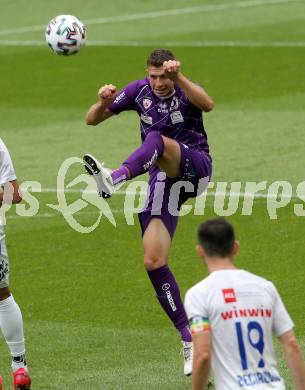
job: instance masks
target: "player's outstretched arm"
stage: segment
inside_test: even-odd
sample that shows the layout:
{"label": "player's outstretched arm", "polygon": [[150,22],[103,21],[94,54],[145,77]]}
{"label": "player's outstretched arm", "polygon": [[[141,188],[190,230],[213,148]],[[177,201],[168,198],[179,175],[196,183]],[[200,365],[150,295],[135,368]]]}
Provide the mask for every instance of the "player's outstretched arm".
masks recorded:
{"label": "player's outstretched arm", "polygon": [[115,99],[116,95],[116,88],[113,84],[109,84],[101,87],[98,92],[98,98],[99,98],[98,102],[91,106],[87,113],[86,118],[86,123],[89,125],[96,125],[107,119],[113,115],[113,114],[108,108]]}
{"label": "player's outstretched arm", "polygon": [[176,83],[183,91],[192,103],[201,110],[206,112],[211,111],[214,107],[214,103],[211,97],[207,94],[205,90],[198,85],[194,83],[182,74],[180,69],[181,65],[180,61],[171,60],[163,62],[163,66],[165,70],[166,75]]}
{"label": "player's outstretched arm", "polygon": [[287,364],[292,374],[296,390],[305,390],[305,365],[304,360],[301,349],[295,336],[293,331],[288,331],[279,337],[280,340],[283,346],[285,356]]}
{"label": "player's outstretched arm", "polygon": [[194,354],[193,358],[192,379],[192,390],[201,390],[207,385],[209,376],[211,360],[211,331],[202,331],[192,335],[193,340]]}

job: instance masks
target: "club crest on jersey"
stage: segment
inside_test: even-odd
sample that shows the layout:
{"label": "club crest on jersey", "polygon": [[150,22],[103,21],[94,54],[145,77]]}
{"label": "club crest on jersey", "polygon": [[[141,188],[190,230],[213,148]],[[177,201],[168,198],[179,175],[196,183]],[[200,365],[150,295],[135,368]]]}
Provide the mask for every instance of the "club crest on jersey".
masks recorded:
{"label": "club crest on jersey", "polygon": [[237,302],[236,296],[235,294],[235,290],[232,288],[228,288],[230,289],[222,289],[222,292],[224,297],[225,303],[232,303]]}
{"label": "club crest on jersey", "polygon": [[143,102],[143,107],[147,110],[151,105],[152,104],[152,100],[150,98],[146,97],[142,99],[144,100],[143,101],[142,104]]}
{"label": "club crest on jersey", "polygon": [[170,111],[172,111],[177,110],[179,106],[179,102],[177,97],[175,96],[174,96],[170,105]]}

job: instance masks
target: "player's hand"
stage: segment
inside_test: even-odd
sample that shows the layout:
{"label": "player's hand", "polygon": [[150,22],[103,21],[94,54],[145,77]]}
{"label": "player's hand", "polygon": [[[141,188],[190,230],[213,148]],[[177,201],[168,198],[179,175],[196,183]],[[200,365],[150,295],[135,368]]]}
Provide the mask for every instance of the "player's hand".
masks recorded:
{"label": "player's hand", "polygon": [[103,106],[107,107],[115,100],[116,94],[116,88],[114,85],[110,84],[106,84],[99,89],[98,94],[99,99],[103,105]]}
{"label": "player's hand", "polygon": [[174,60],[168,60],[170,61],[165,61],[163,64],[163,69],[164,67],[166,77],[167,77],[174,81],[177,80],[180,70],[181,65],[180,61]]}

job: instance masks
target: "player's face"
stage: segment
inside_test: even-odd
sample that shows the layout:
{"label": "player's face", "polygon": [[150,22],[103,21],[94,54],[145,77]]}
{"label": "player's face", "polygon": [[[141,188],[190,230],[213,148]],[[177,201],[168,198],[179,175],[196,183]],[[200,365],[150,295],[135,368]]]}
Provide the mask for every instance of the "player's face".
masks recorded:
{"label": "player's face", "polygon": [[159,97],[165,97],[172,93],[174,89],[174,83],[172,80],[165,76],[165,72],[163,68],[164,67],[160,67],[148,66],[147,70],[150,83],[151,87],[156,95]]}

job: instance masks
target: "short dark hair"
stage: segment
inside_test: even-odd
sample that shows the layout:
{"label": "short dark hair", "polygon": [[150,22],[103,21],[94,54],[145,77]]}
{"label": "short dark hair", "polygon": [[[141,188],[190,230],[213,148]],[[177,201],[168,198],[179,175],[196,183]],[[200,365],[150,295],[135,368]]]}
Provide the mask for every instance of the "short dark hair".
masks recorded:
{"label": "short dark hair", "polygon": [[209,220],[200,225],[198,231],[198,237],[199,243],[203,248],[208,256],[215,257],[219,257],[223,258],[232,255],[234,247],[235,237],[233,226],[223,218],[218,218],[211,220]]}
{"label": "short dark hair", "polygon": [[147,66],[161,67],[163,65],[164,61],[175,60],[175,56],[174,55],[170,50],[164,49],[156,49],[150,54],[147,60]]}

